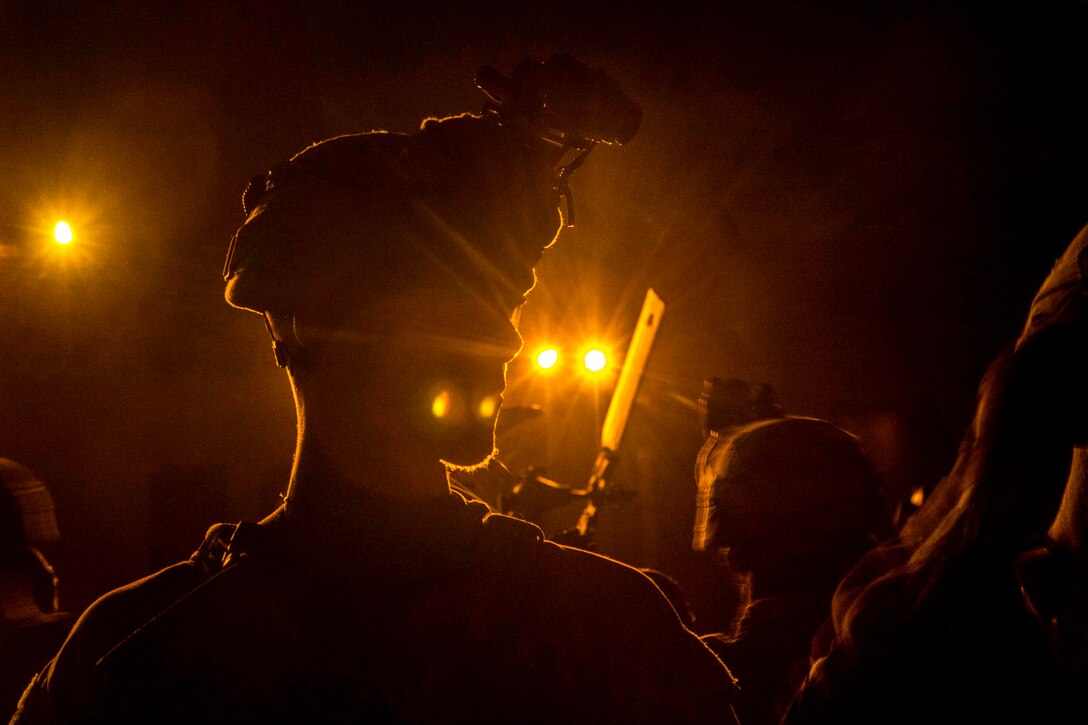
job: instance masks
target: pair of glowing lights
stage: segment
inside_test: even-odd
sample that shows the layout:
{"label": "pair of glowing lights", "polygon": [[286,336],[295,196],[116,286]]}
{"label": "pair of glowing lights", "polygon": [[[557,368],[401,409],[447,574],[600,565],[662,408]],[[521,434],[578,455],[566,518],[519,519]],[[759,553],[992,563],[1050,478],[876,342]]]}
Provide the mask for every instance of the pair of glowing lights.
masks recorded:
{"label": "pair of glowing lights", "polygon": [[[585,371],[591,373],[600,373],[608,367],[608,359],[606,353],[597,347],[586,350],[582,357],[582,366]],[[560,353],[558,349],[549,347],[538,351],[535,357],[535,364],[539,370],[548,371],[555,369],[560,364]]]}
{"label": "pair of glowing lights", "polygon": [[[462,402],[457,399],[447,390],[441,390],[432,398],[431,413],[436,419],[450,419],[463,413],[458,404]],[[489,420],[497,413],[499,405],[499,397],[488,395],[477,401],[473,411],[481,420]]]}

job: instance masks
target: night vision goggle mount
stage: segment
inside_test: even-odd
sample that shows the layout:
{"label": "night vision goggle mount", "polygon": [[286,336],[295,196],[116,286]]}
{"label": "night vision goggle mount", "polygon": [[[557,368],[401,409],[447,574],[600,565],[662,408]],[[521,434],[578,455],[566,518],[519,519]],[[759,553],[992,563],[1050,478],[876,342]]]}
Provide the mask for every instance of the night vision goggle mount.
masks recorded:
{"label": "night vision goggle mount", "polygon": [[592,70],[568,54],[556,54],[544,63],[524,58],[507,78],[489,65],[479,68],[475,84],[487,97],[483,111],[496,116],[500,123],[559,147],[565,152],[557,170],[556,190],[564,197],[566,209],[563,222],[569,227],[574,222],[574,208],[568,179],[598,143],[623,145],[633,138],[641,124],[642,108],[621,91],[619,84],[602,70]]}

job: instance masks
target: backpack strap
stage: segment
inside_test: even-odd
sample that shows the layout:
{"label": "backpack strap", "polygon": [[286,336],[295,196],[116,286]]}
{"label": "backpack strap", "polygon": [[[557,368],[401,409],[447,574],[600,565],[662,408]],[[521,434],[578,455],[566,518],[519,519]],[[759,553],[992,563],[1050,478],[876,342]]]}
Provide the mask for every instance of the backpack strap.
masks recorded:
{"label": "backpack strap", "polygon": [[[273,536],[268,527],[244,521],[236,523],[220,523],[210,527],[201,545],[189,559],[190,574],[172,583],[156,596],[159,603],[148,618],[118,642],[96,662],[96,667],[110,669],[120,659],[131,665],[131,651],[140,649],[142,641],[155,641],[165,627],[176,626],[177,621],[184,621],[202,606],[201,602],[208,601],[209,592],[245,588],[263,576],[264,567],[238,566],[258,552],[262,553],[272,548]],[[184,563],[173,567],[179,571],[185,567]],[[255,565],[259,561],[258,557],[251,557]]]}

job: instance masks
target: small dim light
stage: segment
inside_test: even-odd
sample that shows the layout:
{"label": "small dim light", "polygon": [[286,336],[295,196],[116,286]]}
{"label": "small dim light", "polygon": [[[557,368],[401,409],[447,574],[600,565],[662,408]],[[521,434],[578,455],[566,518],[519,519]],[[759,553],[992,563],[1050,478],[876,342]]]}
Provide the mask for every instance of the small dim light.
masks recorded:
{"label": "small dim light", "polygon": [[607,359],[605,353],[598,349],[591,349],[585,353],[583,360],[585,367],[588,371],[596,373],[601,371],[607,366]]}
{"label": "small dim light", "polygon": [[547,370],[551,369],[557,364],[558,358],[558,351],[552,347],[539,352],[536,358],[537,365],[542,369]]}
{"label": "small dim light", "polygon": [[431,407],[431,411],[435,418],[444,418],[449,415],[451,404],[449,391],[442,391],[436,395],[432,401]]}
{"label": "small dim light", "polygon": [[480,402],[478,409],[479,416],[483,419],[489,419],[494,416],[498,409],[498,402],[495,396],[485,396]]}
{"label": "small dim light", "polygon": [[70,225],[65,221],[58,221],[55,226],[54,231],[54,238],[59,244],[66,245],[70,243],[73,239],[73,234]]}
{"label": "small dim light", "polygon": [[921,487],[916,487],[912,492],[910,499],[911,504],[915,507],[921,507],[925,499],[925,490]]}

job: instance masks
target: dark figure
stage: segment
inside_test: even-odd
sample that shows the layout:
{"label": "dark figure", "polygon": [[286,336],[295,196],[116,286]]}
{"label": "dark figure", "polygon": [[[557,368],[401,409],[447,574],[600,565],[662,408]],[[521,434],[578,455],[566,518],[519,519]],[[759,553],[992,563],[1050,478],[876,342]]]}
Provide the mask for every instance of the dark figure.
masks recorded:
{"label": "dark figure", "polygon": [[1084,375],[1088,346],[1088,304],[1085,281],[1088,270],[1088,226],[1070,245],[1036,295],[1023,334],[990,364],[980,384],[975,417],[963,439],[957,460],[929,499],[892,540],[869,553],[843,581],[834,598],[835,643],[825,657],[817,661],[785,720],[789,723],[1052,722],[1079,721],[1088,711],[1088,572],[1084,547],[1088,526],[1084,450],[1088,440],[1088,376]]}
{"label": "dark figure", "polygon": [[13,711],[21,693],[35,673],[47,663],[63,641],[75,618],[60,609],[57,578],[41,547],[57,541],[59,537],[52,498],[48,490],[29,468],[8,459],[0,458],[0,706],[7,715]]}
{"label": "dark figure", "polygon": [[226,269],[228,302],[263,315],[296,398],[300,435],[285,504],[259,523],[216,527],[193,558],[106,595],[88,609],[57,656],[24,697],[16,722],[571,722],[731,722],[733,680],[718,658],[683,625],[659,589],[634,567],[545,541],[540,529],[450,491],[448,468],[472,468],[491,458],[506,366],[522,346],[513,318],[535,280],[533,267],[560,230],[560,194],[568,196],[566,153],[587,151],[596,140],[625,142],[638,124],[637,110],[611,79],[561,55],[546,63],[523,62],[509,79],[489,73],[481,77],[492,100],[484,114],[427,120],[416,134],[372,133],[339,137],[313,145],[254,182],[244,199],[248,217],[234,238]]}
{"label": "dark figure", "polygon": [[769,386],[714,378],[706,381],[702,398],[708,437],[698,456],[696,470],[698,489],[693,548],[720,555],[743,583],[742,602],[732,630],[703,637],[738,678],[741,690],[736,709],[742,723],[776,723],[808,671],[811,655],[822,651],[830,641],[831,598],[838,582],[865,552],[894,533],[875,467],[860,449],[857,437],[822,419],[785,415]]}

